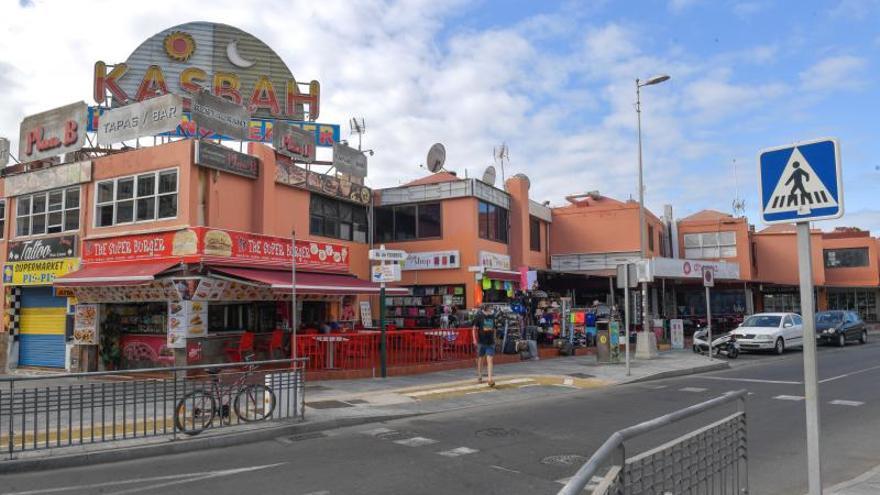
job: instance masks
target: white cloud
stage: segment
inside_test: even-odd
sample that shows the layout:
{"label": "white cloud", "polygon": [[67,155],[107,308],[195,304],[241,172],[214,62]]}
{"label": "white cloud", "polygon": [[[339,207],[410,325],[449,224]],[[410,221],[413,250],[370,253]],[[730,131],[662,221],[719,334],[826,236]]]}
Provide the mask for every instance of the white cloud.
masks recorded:
{"label": "white cloud", "polygon": [[730,82],[730,70],[717,70],[687,85],[684,91],[684,105],[689,109],[695,112],[695,116],[700,120],[706,122],[720,121],[735,115],[741,115],[753,109],[763,106],[767,101],[783,95],[787,90],[786,86],[780,83],[772,83],[757,85],[734,84]]}
{"label": "white cloud", "polygon": [[803,71],[799,75],[803,89],[810,91],[826,92],[858,89],[866,85],[865,74],[868,64],[865,59],[850,55],[839,55],[825,58]]}
{"label": "white cloud", "polygon": [[836,5],[829,10],[829,14],[833,17],[851,20],[863,20],[869,17],[871,13],[880,9],[880,0],[840,0]]}

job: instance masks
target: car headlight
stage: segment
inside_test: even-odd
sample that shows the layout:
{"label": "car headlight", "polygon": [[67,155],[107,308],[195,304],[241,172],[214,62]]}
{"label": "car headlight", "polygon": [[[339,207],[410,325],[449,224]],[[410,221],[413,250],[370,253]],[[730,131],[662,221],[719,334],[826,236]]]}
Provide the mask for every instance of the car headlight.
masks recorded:
{"label": "car headlight", "polygon": [[834,333],[834,329],[832,328],[827,328],[829,329],[825,329],[823,333],[826,334],[830,334]]}
{"label": "car headlight", "polygon": [[768,341],[772,340],[772,336],[770,335],[757,335],[755,340]]}

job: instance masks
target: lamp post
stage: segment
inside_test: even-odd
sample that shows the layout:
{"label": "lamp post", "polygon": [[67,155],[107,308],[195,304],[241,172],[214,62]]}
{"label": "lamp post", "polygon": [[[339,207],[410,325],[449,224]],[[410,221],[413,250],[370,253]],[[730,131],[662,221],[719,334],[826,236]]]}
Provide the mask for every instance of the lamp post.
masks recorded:
{"label": "lamp post", "polygon": [[[656,75],[644,81],[635,78],[637,99],[636,104],[638,135],[638,176],[639,198],[639,228],[640,250],[640,257],[643,261],[647,259],[647,226],[645,220],[643,173],[641,122],[640,91],[642,87],[659,84],[670,79],[669,75]],[[648,327],[647,282],[642,282],[642,328],[644,332]]]}

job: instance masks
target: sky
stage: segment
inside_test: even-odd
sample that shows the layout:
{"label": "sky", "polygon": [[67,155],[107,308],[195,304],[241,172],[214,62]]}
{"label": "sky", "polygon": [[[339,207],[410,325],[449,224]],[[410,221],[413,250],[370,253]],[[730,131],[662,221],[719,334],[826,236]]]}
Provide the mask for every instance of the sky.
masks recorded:
{"label": "sky", "polygon": [[595,190],[620,200],[638,196],[635,79],[668,73],[670,81],[641,89],[646,203],[657,214],[669,203],[680,218],[707,208],[731,213],[734,198],[743,198],[750,222],[763,229],[758,212],[757,156],[761,149],[824,137],[837,137],[841,143],[846,213],[842,219],[817,223],[813,227],[857,226],[880,236],[880,157],[874,156],[880,110],[880,0],[770,1],[731,0],[527,1],[431,0],[209,1],[4,0],[0,5],[0,136],[10,137],[14,154],[22,117],[80,100],[91,103],[94,62],[121,63],[143,40],[170,26],[198,20],[228,23],[255,35],[278,53],[298,80],[319,80],[322,92],[321,122],[339,123],[347,139],[351,116],[365,119],[364,146],[373,149],[367,183],[373,187],[390,187],[423,176],[426,153],[434,142],[443,142],[447,151],[446,169],[477,178],[494,163],[493,149],[505,142],[510,152],[504,176],[523,173],[530,177],[532,199],[563,206],[566,195]]}

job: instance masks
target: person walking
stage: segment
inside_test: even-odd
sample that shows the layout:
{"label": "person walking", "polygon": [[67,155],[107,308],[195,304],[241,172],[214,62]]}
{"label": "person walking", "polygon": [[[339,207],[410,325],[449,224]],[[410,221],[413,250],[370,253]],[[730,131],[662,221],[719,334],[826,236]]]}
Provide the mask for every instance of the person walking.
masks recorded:
{"label": "person walking", "polygon": [[485,356],[487,365],[488,379],[488,384],[491,388],[495,386],[493,375],[493,358],[495,354],[496,324],[496,318],[491,307],[487,304],[483,304],[481,310],[475,316],[472,329],[473,343],[477,350],[477,356],[476,360],[478,377],[478,383],[482,383],[482,361]]}

